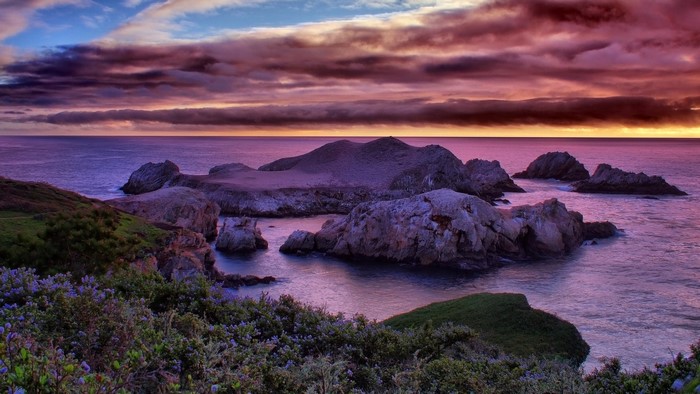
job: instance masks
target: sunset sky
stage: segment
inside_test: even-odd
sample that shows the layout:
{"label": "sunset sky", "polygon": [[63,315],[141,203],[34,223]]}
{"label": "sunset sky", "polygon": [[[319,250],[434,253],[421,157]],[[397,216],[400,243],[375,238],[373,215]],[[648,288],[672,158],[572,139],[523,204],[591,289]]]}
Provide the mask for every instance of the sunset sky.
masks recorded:
{"label": "sunset sky", "polygon": [[696,0],[340,0],[0,0],[0,134],[44,134],[324,135],[527,136],[700,137],[700,2]]}

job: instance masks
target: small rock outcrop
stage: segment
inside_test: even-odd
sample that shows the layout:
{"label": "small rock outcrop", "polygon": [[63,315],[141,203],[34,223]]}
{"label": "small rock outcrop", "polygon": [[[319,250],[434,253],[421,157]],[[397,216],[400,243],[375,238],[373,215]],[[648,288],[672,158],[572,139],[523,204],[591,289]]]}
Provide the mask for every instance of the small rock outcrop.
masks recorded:
{"label": "small rock outcrop", "polygon": [[473,159],[466,162],[463,169],[466,178],[469,180],[474,193],[468,193],[480,196],[492,196],[492,198],[503,196],[503,192],[518,192],[522,193],[526,191],[520,187],[510,178],[505,170],[500,166],[500,162],[496,160],[492,161],[477,159]]}
{"label": "small rock outcrop", "polygon": [[[571,252],[583,243],[583,221],[580,214],[567,211],[563,204],[554,199],[536,205],[515,207],[507,210],[501,210],[478,198],[446,189],[442,189],[403,199],[360,204],[345,217],[326,222],[320,231],[313,235],[314,250],[349,259],[370,259],[424,265],[442,265],[471,270],[488,268],[498,264],[501,259],[527,259],[552,256],[560,256]],[[287,242],[286,252],[306,251],[311,243],[311,234],[296,231]]]}
{"label": "small rock outcrop", "polygon": [[315,234],[311,232],[302,230],[295,230],[287,239],[280,248],[279,251],[283,253],[290,254],[294,253],[303,254],[313,251],[315,247]]}
{"label": "small rock outcrop", "polygon": [[216,280],[222,283],[222,287],[229,288],[238,288],[242,286],[252,286],[260,284],[269,284],[276,281],[276,278],[270,276],[260,277],[253,275],[244,275],[244,276],[237,274],[225,274]]}
{"label": "small rock outcrop", "polygon": [[209,240],[213,239],[217,233],[217,225],[220,209],[218,205],[210,200],[200,191],[184,187],[171,187],[150,192],[107,201],[112,206],[153,222],[162,222],[189,229],[201,233]]}
{"label": "small rock outcrop", "polygon": [[676,187],[669,184],[661,176],[649,176],[643,173],[638,173],[626,172],[618,168],[614,168],[608,164],[600,164],[591,178],[587,180],[577,182],[573,184],[573,191],[583,193],[631,194],[662,195],[688,195]]}
{"label": "small rock outcrop", "polygon": [[179,280],[200,274],[213,278],[219,274],[214,266],[215,262],[213,251],[202,234],[186,229],[182,228],[172,230],[166,240],[163,247],[156,254],[157,266],[158,270],[164,277],[174,280]]}
{"label": "small rock outcrop", "polygon": [[150,162],[143,165],[137,170],[132,173],[128,181],[121,189],[128,194],[140,194],[154,191],[161,188],[180,174],[178,165],[166,159],[163,163],[154,163]]}
{"label": "small rock outcrop", "polygon": [[619,229],[612,223],[608,221],[604,221],[602,222],[588,222],[584,223],[584,239],[586,240],[603,239],[612,237],[616,235]]}
{"label": "small rock outcrop", "polygon": [[513,178],[536,179],[555,179],[563,181],[576,181],[588,179],[590,175],[583,165],[574,157],[567,152],[550,152],[540,156],[530,163],[525,171],[519,172],[513,175]]}
{"label": "small rock outcrop", "polygon": [[252,252],[259,249],[267,249],[268,243],[262,236],[256,220],[248,217],[234,217],[225,219],[219,235],[216,241],[216,249],[219,250],[234,253],[243,253]]}

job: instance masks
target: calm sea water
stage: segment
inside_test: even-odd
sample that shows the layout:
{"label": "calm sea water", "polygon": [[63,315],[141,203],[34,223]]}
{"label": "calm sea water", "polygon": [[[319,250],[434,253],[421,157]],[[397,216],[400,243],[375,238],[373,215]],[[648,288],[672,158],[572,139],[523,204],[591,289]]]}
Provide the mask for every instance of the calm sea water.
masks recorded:
{"label": "calm sea water", "polygon": [[[216,263],[223,271],[277,276],[280,280],[273,285],[241,289],[237,293],[248,296],[290,294],[305,302],[349,315],[359,313],[378,320],[430,303],[483,291],[524,293],[532,305],[575,323],[592,348],[586,368],[597,366],[599,357],[618,356],[629,370],[671,359],[673,353],[689,351],[687,346],[700,338],[700,140],[625,140],[415,138],[403,140],[415,146],[441,144],[465,161],[474,157],[499,161],[509,174],[520,170],[538,155],[552,150],[566,150],[578,158],[592,172],[601,161],[631,171],[660,175],[691,195],[653,200],[629,196],[586,195],[568,192],[565,184],[553,181],[517,181],[528,193],[507,195],[514,204],[535,203],[554,196],[584,215],[587,221],[610,220],[626,231],[624,236],[583,247],[566,259],[514,264],[480,274],[365,263],[348,263],[319,256],[301,257],[280,255],[276,250],[294,229],[318,230],[327,217],[292,219],[260,219],[259,225],[271,249],[241,258],[218,254]],[[184,173],[203,174],[216,164],[239,162],[255,167],[281,157],[301,154],[336,139],[324,138],[258,138],[74,137],[0,137],[0,175],[17,179],[43,181],[93,197],[105,199],[123,195],[118,189],[133,171],[145,162],[176,161]]]}

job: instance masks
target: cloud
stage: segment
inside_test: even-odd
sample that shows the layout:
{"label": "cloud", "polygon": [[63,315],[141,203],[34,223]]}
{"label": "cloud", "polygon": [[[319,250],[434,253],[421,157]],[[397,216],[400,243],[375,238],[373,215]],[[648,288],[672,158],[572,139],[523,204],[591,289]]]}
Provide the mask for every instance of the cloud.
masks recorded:
{"label": "cloud", "polygon": [[[461,8],[429,9],[391,14],[385,17],[319,23],[283,28],[240,32],[200,42],[173,42],[158,44],[98,43],[67,47],[3,67],[8,80],[0,85],[0,105],[45,108],[57,115],[32,120],[54,123],[114,121],[214,124],[322,124],[359,122],[461,124],[597,124],[690,123],[698,120],[685,97],[695,97],[700,89],[700,25],[691,23],[700,13],[692,0],[533,0],[529,1],[497,0]],[[146,20],[168,23],[187,13],[209,11],[239,3],[219,1],[197,2],[172,1],[153,5],[133,20],[135,26]],[[356,101],[360,97],[376,99],[371,104]]]}
{"label": "cloud", "polygon": [[157,110],[118,110],[85,112],[63,112],[51,115],[33,116],[20,120],[24,122],[39,122],[66,125],[107,122],[153,122],[177,125],[226,126],[282,126],[307,125],[351,125],[364,124],[387,125],[414,125],[429,124],[466,126],[531,125],[539,124],[569,126],[574,125],[639,125],[662,124],[693,125],[700,121],[700,114],[692,108],[700,104],[700,97],[674,101],[640,97],[612,97],[608,98],[574,98],[561,100],[539,99],[520,101],[489,100],[481,101],[458,100],[436,103],[419,100],[387,101],[369,100],[338,104],[323,104],[279,106],[275,105],[225,108],[204,108]]}
{"label": "cloud", "polygon": [[143,1],[145,0],[124,0],[123,3],[124,6],[128,8],[133,8],[138,6],[145,2]]}
{"label": "cloud", "polygon": [[28,26],[29,20],[35,11],[42,9],[50,8],[62,5],[84,5],[86,0],[23,0],[19,1],[0,1],[0,42],[21,32]]}
{"label": "cloud", "polygon": [[[106,37],[104,41],[129,42],[159,42],[172,40],[171,32],[182,30],[182,25],[178,23],[177,19],[189,14],[197,14],[209,12],[219,9],[249,6],[265,2],[270,0],[165,0],[151,5],[130,20],[113,31]],[[127,6],[140,4],[141,0],[127,2]]]}

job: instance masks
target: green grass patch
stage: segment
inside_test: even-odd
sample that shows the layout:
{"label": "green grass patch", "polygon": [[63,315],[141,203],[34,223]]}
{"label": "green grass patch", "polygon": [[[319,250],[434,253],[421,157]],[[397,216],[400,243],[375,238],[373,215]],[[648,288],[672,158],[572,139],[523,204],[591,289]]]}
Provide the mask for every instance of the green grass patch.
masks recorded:
{"label": "green grass patch", "polygon": [[580,363],[584,361],[590,349],[574,325],[549,313],[532,308],[523,294],[496,294],[482,293],[444,302],[434,303],[388,319],[384,323],[396,329],[403,329],[431,323],[436,326],[449,322],[467,326],[478,332],[483,340],[498,346],[509,353],[524,356],[534,355],[548,357],[562,357]]}
{"label": "green grass patch", "polygon": [[168,233],[140,218],[117,210],[98,200],[90,199],[75,193],[59,189],[44,183],[24,182],[0,178],[0,260],[0,264],[8,264],[32,266],[42,272],[62,272],[77,260],[88,272],[92,272],[89,266],[92,262],[105,268],[108,259],[132,259],[141,254],[155,250]]}

